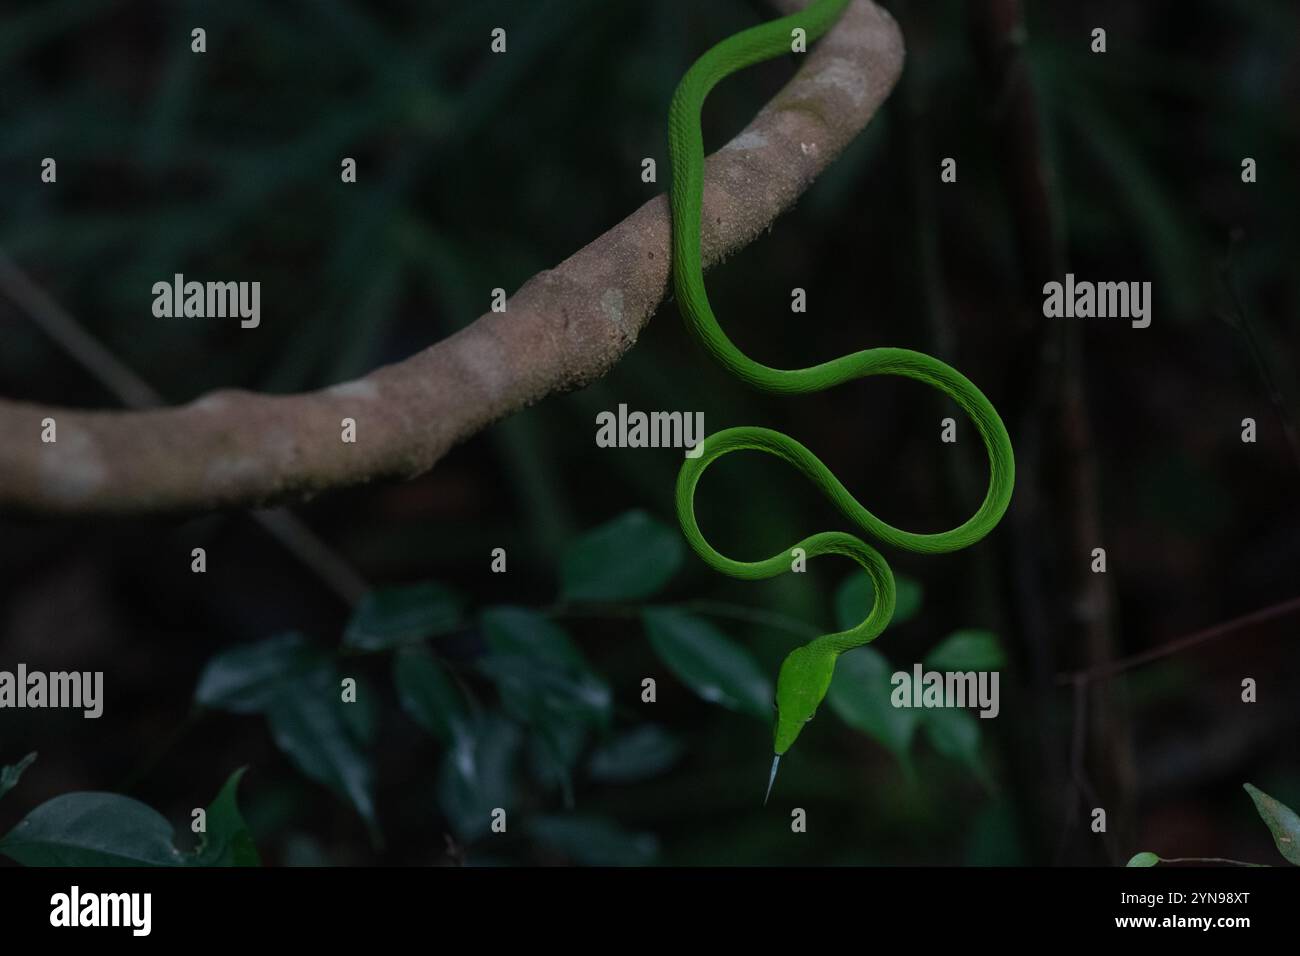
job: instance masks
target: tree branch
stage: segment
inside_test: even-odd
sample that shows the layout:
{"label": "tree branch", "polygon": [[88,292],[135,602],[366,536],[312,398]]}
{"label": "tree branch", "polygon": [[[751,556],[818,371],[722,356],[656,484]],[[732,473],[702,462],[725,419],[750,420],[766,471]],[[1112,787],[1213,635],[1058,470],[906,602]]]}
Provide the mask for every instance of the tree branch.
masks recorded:
{"label": "tree branch", "polygon": [[[84,411],[0,400],[0,507],[64,513],[145,513],[249,506],[309,498],[320,492],[384,478],[411,478],[426,471],[455,445],[493,422],[553,393],[579,387],[605,374],[630,347],[666,295],[669,276],[669,209],[662,194],[556,267],[534,276],[509,299],[505,313],[486,313],[463,330],[413,356],[356,380],[313,392],[278,397],[224,389],[177,408],[135,412]],[[856,0],[833,30],[818,44],[796,75],[737,137],[707,160],[702,234],[705,265],[711,265],[748,244],[792,203],[870,120],[897,80],[903,61],[902,37],[892,17],[868,0]],[[355,445],[340,441],[343,418],[357,421]],[[43,443],[41,435],[43,418],[56,419],[57,442]],[[774,0],[786,13],[806,5],[806,0]]]}

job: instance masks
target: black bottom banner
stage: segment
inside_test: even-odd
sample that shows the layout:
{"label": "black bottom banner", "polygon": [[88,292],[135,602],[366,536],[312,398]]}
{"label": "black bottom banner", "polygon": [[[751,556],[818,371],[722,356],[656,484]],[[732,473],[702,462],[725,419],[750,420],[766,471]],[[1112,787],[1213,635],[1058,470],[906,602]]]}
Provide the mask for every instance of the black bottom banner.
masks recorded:
{"label": "black bottom banner", "polygon": [[373,942],[392,932],[457,932],[499,943],[502,933],[588,932],[613,918],[626,927],[728,937],[798,931],[812,919],[850,919],[864,932],[923,927],[927,941],[966,938],[975,930],[991,939],[1014,939],[1030,931],[1047,940],[1106,937],[1177,941],[1196,935],[1229,943],[1242,932],[1281,933],[1294,926],[1300,879],[1295,868],[1009,869],[549,869],[271,869],[81,870],[0,868],[0,921],[7,944],[35,935],[76,933],[82,943],[102,939],[219,943],[271,938],[320,943]]}

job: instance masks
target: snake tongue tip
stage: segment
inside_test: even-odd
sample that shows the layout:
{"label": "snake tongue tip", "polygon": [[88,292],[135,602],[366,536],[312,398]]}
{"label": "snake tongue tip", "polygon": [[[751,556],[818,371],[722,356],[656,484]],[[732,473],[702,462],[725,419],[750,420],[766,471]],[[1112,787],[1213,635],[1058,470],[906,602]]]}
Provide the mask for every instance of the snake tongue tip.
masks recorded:
{"label": "snake tongue tip", "polygon": [[777,772],[780,758],[780,754],[775,754],[771,769],[768,786],[764,799],[763,804],[765,807],[768,801]]}

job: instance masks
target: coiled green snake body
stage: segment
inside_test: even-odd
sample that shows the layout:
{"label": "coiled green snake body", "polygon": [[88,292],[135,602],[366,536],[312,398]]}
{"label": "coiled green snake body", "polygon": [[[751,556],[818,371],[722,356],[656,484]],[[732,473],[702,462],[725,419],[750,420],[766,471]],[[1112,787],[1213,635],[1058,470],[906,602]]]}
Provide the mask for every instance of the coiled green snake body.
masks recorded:
{"label": "coiled green snake body", "polygon": [[704,161],[700,114],[706,96],[721,79],[748,66],[791,52],[792,30],[801,27],[812,42],[834,25],[850,0],[815,0],[804,11],[748,29],[717,44],[692,65],[676,89],[669,112],[669,144],[671,161],[672,265],[677,303],[687,325],[713,357],[743,382],[762,391],[786,394],[815,392],[865,376],[887,374],[920,380],[952,398],[972,420],[988,451],[991,476],[986,495],[976,513],[960,526],[942,533],[918,534],[895,528],[866,510],[810,450],[785,434],[760,427],[733,427],[705,437],[698,457],[685,459],[677,481],[676,506],[683,533],[694,550],[715,570],[741,579],[768,579],[792,569],[792,551],[801,548],[808,559],[827,554],[843,555],[858,563],[872,579],[874,603],[867,617],[850,630],[824,635],[792,651],[781,665],[777,686],[772,781],[779,757],[789,749],[826,694],[839,654],[872,641],[886,628],[894,613],[895,587],[892,572],[883,557],[861,538],[845,532],[823,532],[807,537],[787,550],[760,561],[737,561],[716,551],[701,534],[694,510],[694,491],[704,471],[717,459],[734,451],[757,450],[783,459],[808,477],[852,524],[881,542],[916,552],[943,554],[977,543],[995,527],[1008,505],[1014,481],[1014,459],[1008,434],[995,409],[975,385],[955,369],[928,355],[900,348],[874,348],[849,354],[808,368],[785,370],[765,366],[744,355],[724,334],[710,306],[703,279],[700,238]]}

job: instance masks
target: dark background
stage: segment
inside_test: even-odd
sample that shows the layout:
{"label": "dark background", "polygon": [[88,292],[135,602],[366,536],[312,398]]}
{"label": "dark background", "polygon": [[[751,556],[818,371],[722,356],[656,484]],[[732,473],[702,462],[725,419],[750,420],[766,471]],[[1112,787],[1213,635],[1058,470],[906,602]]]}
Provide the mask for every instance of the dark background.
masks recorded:
{"label": "dark background", "polygon": [[[919,732],[905,765],[878,742],[827,714],[807,730],[783,768],[771,808],[759,807],[771,752],[768,724],[700,701],[657,660],[629,606],[558,619],[614,694],[611,728],[587,735],[571,761],[572,801],[531,755],[534,727],[478,726],[502,755],[494,792],[512,812],[507,837],[460,826],[439,780],[445,749],[403,716],[382,654],[355,660],[373,723],[359,754],[374,768],[378,832],[279,752],[261,716],[191,711],[198,673],[217,651],[291,630],[333,649],[351,613],[337,593],[244,514],[137,520],[0,518],[0,666],[106,671],[106,716],[91,722],[71,712],[0,713],[0,764],[37,750],[41,757],[0,806],[0,833],[44,800],[76,789],[124,792],[155,807],[179,827],[243,764],[242,805],[266,863],[1121,863],[1136,851],[1281,862],[1241,783],[1249,781],[1294,807],[1300,803],[1295,616],[1254,624],[1075,692],[1056,676],[1129,656],[1296,596],[1300,578],[1300,452],[1285,432],[1296,407],[1299,10],[1279,2],[1027,3],[1027,42],[1008,48],[992,2],[889,3],[908,44],[903,79],[872,124],[771,231],[708,277],[723,327],[755,359],[790,368],[879,344],[915,348],[948,359],[985,390],[1010,427],[1020,471],[1010,514],[986,542],[951,556],[886,553],[896,572],[922,585],[920,610],[875,645],[902,668],[960,627],[995,631],[1006,654],[999,719],[978,722],[979,740],[948,754]],[[324,387],[409,355],[474,320],[498,285],[511,292],[630,213],[667,183],[665,115],[674,84],[699,52],[772,12],[758,1],[127,3],[79,1],[5,5],[0,30],[0,247],[172,404],[227,385],[277,393]],[[478,435],[416,481],[335,493],[296,510],[373,587],[437,580],[475,611],[503,604],[555,610],[559,555],[582,533],[636,507],[675,529],[671,498],[680,452],[596,449],[593,418],[601,409],[704,410],[708,429],[755,423],[785,431],[815,450],[868,507],[899,527],[932,532],[960,524],[979,498],[987,468],[962,419],[956,447],[937,441],[947,404],[912,382],[877,378],[801,399],[750,394],[688,339],[670,302],[608,377],[579,392],[553,398]],[[762,557],[841,520],[796,474],[761,456],[732,456],[709,471],[698,505],[709,538],[736,557]],[[689,554],[658,602],[714,601],[830,631],[845,567],[829,561],[757,586],[717,576]],[[111,409],[115,397],[0,296],[0,389],[11,398]],[[151,285],[173,275],[261,280],[263,324],[153,318]],[[1041,318],[1041,284],[1068,269],[1081,279],[1153,282],[1153,324]],[[705,142],[720,147],[787,80],[795,64],[777,60],[728,81],[709,100]],[[496,686],[478,670],[483,638],[473,619],[431,644],[488,715],[498,710]],[[771,675],[798,637],[740,615],[713,620]],[[654,755],[615,782],[590,772],[592,755],[630,731],[654,742]],[[809,315],[789,316],[791,287],[808,289]],[[491,548],[508,549],[510,574],[487,573]],[[488,55],[492,27],[508,29],[509,54]],[[791,836],[788,810],[806,808],[810,832]],[[190,548],[208,548],[208,574],[190,574]],[[642,677],[659,678],[659,703],[639,702]],[[358,159],[359,183],[339,183],[341,157]],[[57,187],[38,181],[45,155],[59,160]],[[1108,808],[1108,833],[1087,830],[1091,807]],[[1108,574],[1089,574],[1090,549],[1107,548]],[[659,160],[660,185],[640,182],[644,156]],[[1092,27],[1108,29],[1108,53],[1088,52]],[[208,53],[189,52],[191,27],[208,29]],[[938,182],[944,156],[958,158],[958,183]],[[1240,702],[1242,678],[1259,680],[1259,703]],[[1259,182],[1241,183],[1242,157],[1258,160]],[[1239,440],[1245,416],[1258,421],[1258,443]]]}

